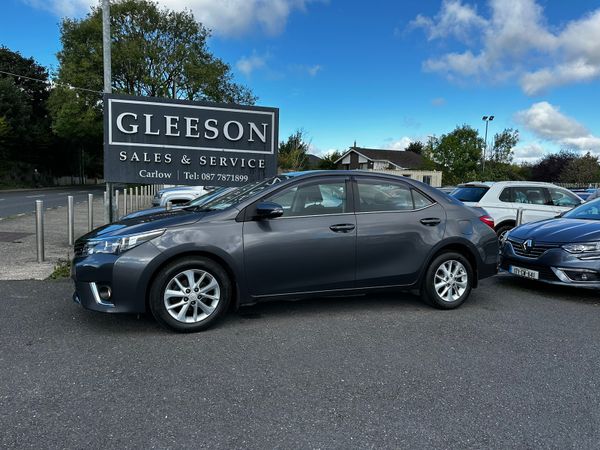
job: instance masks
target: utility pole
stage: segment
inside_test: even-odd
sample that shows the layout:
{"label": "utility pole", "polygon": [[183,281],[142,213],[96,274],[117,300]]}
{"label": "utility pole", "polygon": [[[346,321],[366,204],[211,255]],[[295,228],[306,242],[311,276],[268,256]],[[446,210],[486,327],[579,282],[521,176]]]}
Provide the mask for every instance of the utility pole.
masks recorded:
{"label": "utility pole", "polygon": [[[104,93],[109,95],[112,91],[111,57],[111,45],[110,22],[110,4],[109,0],[102,0],[102,20],[103,42],[103,61],[104,83]],[[108,213],[109,222],[113,222],[113,187],[112,183],[106,183],[106,187],[108,192],[109,202],[109,215]],[[107,114],[106,103],[104,106],[104,114]]]}

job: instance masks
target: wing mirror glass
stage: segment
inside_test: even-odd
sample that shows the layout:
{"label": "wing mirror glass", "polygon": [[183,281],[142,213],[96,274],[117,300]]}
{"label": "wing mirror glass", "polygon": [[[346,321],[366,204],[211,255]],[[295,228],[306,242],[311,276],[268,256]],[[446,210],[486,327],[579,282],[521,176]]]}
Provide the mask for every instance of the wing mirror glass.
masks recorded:
{"label": "wing mirror glass", "polygon": [[284,211],[282,206],[276,203],[272,202],[260,202],[256,207],[256,219],[270,219],[279,217],[283,215]]}

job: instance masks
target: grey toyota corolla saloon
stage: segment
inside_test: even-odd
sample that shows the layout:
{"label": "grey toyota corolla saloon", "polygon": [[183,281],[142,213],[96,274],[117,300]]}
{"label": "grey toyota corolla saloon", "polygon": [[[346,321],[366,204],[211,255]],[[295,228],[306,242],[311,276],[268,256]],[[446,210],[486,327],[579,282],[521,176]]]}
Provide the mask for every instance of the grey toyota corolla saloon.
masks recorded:
{"label": "grey toyota corolla saloon", "polygon": [[162,325],[181,332],[199,331],[212,324],[230,308],[263,300],[363,293],[387,289],[419,292],[426,302],[441,309],[452,309],[462,304],[480,279],[494,275],[497,269],[498,241],[492,229],[471,210],[442,192],[414,180],[388,175],[356,171],[313,171],[281,175],[245,186],[201,206],[128,219],[101,227],[76,240],[72,274],[76,289],[74,300],[89,309],[106,312],[142,313],[149,310]]}

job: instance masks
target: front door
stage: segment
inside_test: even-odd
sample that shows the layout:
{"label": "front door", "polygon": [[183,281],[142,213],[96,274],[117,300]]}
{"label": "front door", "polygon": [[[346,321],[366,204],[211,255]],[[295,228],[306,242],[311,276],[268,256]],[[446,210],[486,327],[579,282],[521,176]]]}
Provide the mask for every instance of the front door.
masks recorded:
{"label": "front door", "polygon": [[284,210],[283,216],[273,219],[248,221],[244,223],[244,252],[246,279],[251,295],[262,296],[352,288],[354,284],[356,253],[356,219],[350,208],[348,192],[349,182],[342,175],[323,179],[303,181],[283,189],[260,201],[270,201],[281,205]]}

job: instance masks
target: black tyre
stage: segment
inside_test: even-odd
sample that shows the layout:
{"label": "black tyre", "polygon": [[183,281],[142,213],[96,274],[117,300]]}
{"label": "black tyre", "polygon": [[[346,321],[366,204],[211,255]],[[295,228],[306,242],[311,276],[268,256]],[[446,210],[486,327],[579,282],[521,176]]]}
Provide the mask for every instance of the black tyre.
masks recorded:
{"label": "black tyre", "polygon": [[434,258],[426,272],[421,291],[421,295],[424,301],[433,306],[440,309],[452,309],[461,305],[468,297],[471,291],[473,284],[473,270],[468,260],[461,254],[454,252],[445,252]]}
{"label": "black tyre", "polygon": [[170,329],[180,332],[196,332],[206,329],[216,321],[227,311],[231,298],[232,292],[231,281],[227,273],[222,266],[210,259],[202,257],[191,257],[176,261],[162,268],[156,276],[150,288],[149,304],[152,314],[160,324]]}
{"label": "black tyre", "polygon": [[508,225],[503,225],[499,227],[496,229],[496,233],[498,237],[499,240],[501,240],[504,234],[505,234],[509,231],[514,228],[514,225],[506,224]]}

